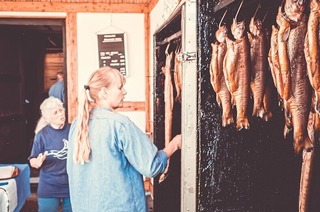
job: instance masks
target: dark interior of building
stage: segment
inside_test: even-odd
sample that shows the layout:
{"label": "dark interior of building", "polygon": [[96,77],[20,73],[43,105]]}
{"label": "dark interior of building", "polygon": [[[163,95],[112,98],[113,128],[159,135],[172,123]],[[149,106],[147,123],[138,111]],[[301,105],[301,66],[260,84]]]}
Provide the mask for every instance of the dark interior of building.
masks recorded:
{"label": "dark interior of building", "polygon": [[1,19],[0,24],[0,95],[2,99],[0,102],[0,128],[1,132],[0,143],[0,163],[25,163],[29,154],[33,139],[35,126],[39,117],[39,106],[41,101],[47,96],[47,92],[44,86],[45,55],[52,53],[64,53],[63,49],[64,20],[22,19]]}

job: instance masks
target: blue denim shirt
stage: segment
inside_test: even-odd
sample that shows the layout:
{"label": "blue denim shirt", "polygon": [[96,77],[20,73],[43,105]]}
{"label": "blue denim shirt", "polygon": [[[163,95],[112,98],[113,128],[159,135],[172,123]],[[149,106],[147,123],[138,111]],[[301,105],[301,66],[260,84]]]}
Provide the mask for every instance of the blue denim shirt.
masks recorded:
{"label": "blue denim shirt", "polygon": [[147,211],[143,179],[143,175],[147,177],[152,177],[164,171],[167,164],[167,156],[162,150],[158,151],[157,147],[153,144],[147,136],[127,117],[104,108],[95,108],[90,112],[89,127],[89,138],[91,149],[90,162],[83,165],[73,163],[73,150],[74,150],[76,119],[72,124],[69,135],[69,144],[67,164],[67,170],[69,177],[70,194],[73,211],[80,212],[97,211],[101,212],[105,211],[112,212],[143,212]]}

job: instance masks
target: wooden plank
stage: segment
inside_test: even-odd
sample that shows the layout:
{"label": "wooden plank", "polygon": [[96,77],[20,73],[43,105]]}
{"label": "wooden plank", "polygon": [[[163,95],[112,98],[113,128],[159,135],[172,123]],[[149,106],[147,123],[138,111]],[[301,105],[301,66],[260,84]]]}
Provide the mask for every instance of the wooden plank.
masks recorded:
{"label": "wooden plank", "polygon": [[77,113],[77,106],[78,98],[77,100],[78,88],[78,77],[77,72],[78,68],[77,63],[78,65],[78,61],[77,54],[78,56],[77,43],[77,14],[75,13],[68,13],[66,19],[66,44],[67,44],[66,48],[67,56],[66,64],[67,70],[66,69],[67,75],[67,93],[68,115],[68,121],[70,122],[76,117]]}
{"label": "wooden plank", "polygon": [[148,8],[149,14],[152,10],[157,4],[159,0],[150,0],[149,3]]}
{"label": "wooden plank", "polygon": [[145,123],[146,124],[145,127],[146,127],[145,132],[149,133],[150,132],[150,104],[151,98],[150,100],[151,95],[150,90],[150,65],[150,18],[149,14],[145,14],[144,17],[145,38],[145,110],[146,114]]}
{"label": "wooden plank", "polygon": [[49,53],[45,55],[44,74],[44,91],[42,92],[48,92],[49,88],[56,82],[56,76],[59,71],[63,71],[65,63],[64,62],[64,54],[62,53]]}
{"label": "wooden plank", "polygon": [[117,109],[117,111],[145,111],[145,102],[138,102],[126,101],[123,103],[123,107]]}
{"label": "wooden plank", "polygon": [[10,2],[4,2],[6,1],[0,3],[0,11],[28,12],[65,12],[69,13],[84,12],[92,12],[99,13],[97,12],[110,13],[150,13],[149,9],[148,4],[123,3],[75,3],[76,2],[71,3],[49,2],[26,2],[22,1]]}

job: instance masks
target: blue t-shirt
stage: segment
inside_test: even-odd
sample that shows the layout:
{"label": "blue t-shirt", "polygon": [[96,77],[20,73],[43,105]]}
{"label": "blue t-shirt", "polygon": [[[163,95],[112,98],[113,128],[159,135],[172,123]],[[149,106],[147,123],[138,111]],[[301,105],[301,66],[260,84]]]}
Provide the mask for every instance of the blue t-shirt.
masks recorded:
{"label": "blue t-shirt", "polygon": [[39,198],[60,197],[69,197],[69,193],[68,178],[66,170],[66,164],[68,145],[68,135],[70,128],[70,124],[65,124],[64,128],[60,129],[55,129],[48,125],[38,132],[35,136],[31,154],[29,157],[29,159],[37,157],[40,153],[48,152],[47,156],[42,165],[40,169],[39,181],[37,194]]}
{"label": "blue t-shirt", "polygon": [[164,171],[167,164],[167,157],[164,151],[158,149],[142,131],[127,117],[104,108],[95,108],[90,112],[89,127],[89,138],[91,150],[90,162],[82,165],[73,163],[73,155],[76,132],[76,119],[72,124],[69,136],[69,144],[67,164],[67,169],[69,177],[70,196],[73,211],[82,212],[92,211],[107,212],[147,212],[143,179],[143,175],[148,177],[152,177]]}
{"label": "blue t-shirt", "polygon": [[63,103],[65,102],[64,91],[64,82],[62,81],[57,81],[56,83],[51,86],[49,90],[48,95],[51,96],[55,97],[61,100],[62,104]]}

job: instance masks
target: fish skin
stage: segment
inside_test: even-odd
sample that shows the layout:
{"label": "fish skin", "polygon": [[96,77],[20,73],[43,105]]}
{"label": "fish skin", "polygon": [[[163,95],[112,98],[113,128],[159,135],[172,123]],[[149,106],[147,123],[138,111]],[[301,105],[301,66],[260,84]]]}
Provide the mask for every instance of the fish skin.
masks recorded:
{"label": "fish skin", "polygon": [[287,106],[288,105],[284,99],[283,95],[284,91],[284,87],[282,77],[280,70],[280,66],[278,48],[278,33],[279,31],[273,24],[272,29],[270,41],[270,48],[268,56],[268,60],[273,81],[278,93],[279,101],[279,105],[284,109],[285,119],[284,134],[284,138],[286,138],[288,134],[292,129],[292,124],[290,110]]}
{"label": "fish skin", "polygon": [[225,127],[229,125],[234,123],[234,120],[232,110],[233,101],[232,100],[230,90],[229,92],[224,75],[225,76],[223,68],[223,61],[226,54],[226,48],[227,48],[225,43],[221,43],[218,47],[218,65],[220,70],[222,70],[222,75],[220,79],[220,90],[218,93],[222,108],[222,126]]}
{"label": "fish skin", "polygon": [[[214,91],[217,93],[220,91],[221,87],[219,78],[221,78],[221,70],[219,69],[218,58],[218,49],[219,43],[217,42],[211,44],[212,50],[212,55],[210,65],[210,81]],[[217,94],[216,98],[218,104],[221,105],[221,103],[219,100],[219,99]]]}
{"label": "fish skin", "polygon": [[307,131],[307,126],[310,109],[311,101],[311,93],[310,84],[307,76],[306,63],[304,52],[304,45],[305,37],[307,29],[307,17],[305,14],[299,23],[295,28],[291,29],[288,40],[288,53],[290,62],[291,78],[291,85],[292,95],[288,101],[290,109],[292,116],[294,139],[294,148],[296,153],[300,153],[302,149],[309,149],[313,147]]}
{"label": "fish skin", "polygon": [[250,84],[250,58],[249,43],[247,37],[245,33],[245,22],[236,22],[234,18],[231,28],[231,31],[235,39],[235,42],[228,38],[226,39],[227,45],[227,52],[224,61],[224,67],[226,71],[226,76],[228,88],[231,94],[236,106],[237,114],[236,126],[237,130],[246,129],[250,128],[247,112],[249,96]]}
{"label": "fish skin", "polygon": [[265,90],[263,98],[263,103],[265,111],[265,112],[262,118],[266,121],[270,120],[273,114],[272,113],[272,100],[273,102],[272,95],[272,90],[271,88],[272,84],[271,79],[267,79],[266,83]]}
{"label": "fish skin", "polygon": [[266,38],[262,26],[262,22],[258,19],[255,20],[252,16],[249,26],[250,32],[248,32],[248,37],[250,45],[250,57],[251,63],[250,84],[251,92],[253,96],[254,103],[253,104],[253,109],[252,116],[257,116],[263,118],[265,115],[266,111],[264,107],[264,98],[266,82],[267,60]]}
{"label": "fish skin", "polygon": [[297,23],[301,21],[304,17],[305,6],[306,0],[285,0],[284,3],[283,7],[285,12],[285,16],[292,21]]}
{"label": "fish skin", "polygon": [[313,92],[312,95],[312,101],[311,108],[309,116],[308,127],[308,133],[312,143],[316,143],[315,142],[319,143],[320,139],[320,113],[317,113],[315,109],[315,100],[316,102],[315,92]]}
{"label": "fish skin", "polygon": [[[315,104],[316,100],[315,93],[314,91],[312,94],[312,101],[310,114],[312,114],[312,121],[310,125],[310,118],[309,120],[308,127],[309,136],[312,142],[315,143],[315,142],[319,143],[320,141],[320,113],[317,113],[315,109]],[[313,136],[313,139],[311,139],[311,136]],[[310,129],[311,127],[311,131]]]}
{"label": "fish skin", "polygon": [[273,24],[271,34],[270,43],[271,43],[269,52],[268,56],[268,60],[274,84],[281,99],[283,99],[283,89],[284,91],[282,77],[280,71],[280,67],[278,49],[278,31],[279,31]]}
{"label": "fish skin", "polygon": [[300,179],[299,200],[299,212],[306,212],[310,211],[309,199],[311,194],[310,195],[311,185],[311,181],[315,165],[314,156],[315,153],[313,149],[309,150],[304,149],[302,152],[302,162]]}
{"label": "fish skin", "polygon": [[166,56],[166,60],[165,67],[162,67],[162,70],[165,76],[164,89],[164,93],[165,113],[165,132],[165,145],[166,147],[172,138],[172,122],[173,102],[173,88],[172,84],[171,67],[171,62],[173,54],[173,52],[172,52]]}
{"label": "fish skin", "polygon": [[278,51],[280,67],[280,72],[282,77],[282,81],[284,86],[283,91],[283,99],[287,101],[289,98],[291,94],[291,89],[290,68],[290,62],[288,54],[288,47],[287,45],[290,32],[290,23],[285,19],[280,7],[279,6],[278,13],[276,19],[277,24],[279,25],[278,38]]}
{"label": "fish skin", "polygon": [[302,162],[300,182],[299,201],[299,212],[305,212],[309,211],[310,186],[312,173],[313,155],[314,149],[308,133],[308,125],[311,102],[311,88],[307,73],[307,64],[304,44],[307,31],[307,16],[304,12],[305,6],[305,0],[286,0],[284,6],[285,18],[290,21],[291,29],[288,41],[288,52],[290,63],[292,94],[288,102],[292,114],[293,130],[294,148],[296,153],[302,153]]}
{"label": "fish skin", "polygon": [[177,94],[176,93],[175,101],[180,102],[181,102],[182,84],[182,63],[179,59],[179,55],[181,50],[182,49],[178,48],[175,50],[174,71],[174,82]]}
{"label": "fish skin", "polygon": [[312,0],[310,2],[310,12],[308,20],[307,29],[307,33],[305,41],[305,50],[304,48],[306,58],[308,75],[311,85],[315,92],[315,111],[320,114],[320,58],[319,53],[320,55],[320,26],[319,28],[320,22],[320,1]]}
{"label": "fish skin", "polygon": [[211,84],[213,88],[216,93],[216,98],[217,102],[222,108],[222,126],[224,127],[228,125],[233,124],[234,122],[232,111],[232,104],[231,95],[227,87],[227,84],[225,78],[225,74],[223,68],[223,61],[226,54],[227,47],[226,44],[227,31],[225,26],[221,26],[216,33],[217,42],[211,44],[212,48],[212,57],[210,65]]}
{"label": "fish skin", "polygon": [[[165,76],[164,87],[164,95],[165,115],[165,146],[169,146],[168,145],[172,138],[172,128],[173,108],[173,89],[171,71],[171,63],[173,55],[173,52],[169,53],[166,52],[166,60],[165,65],[166,66],[162,67],[162,71]],[[159,178],[159,183],[163,182],[166,178],[169,170],[169,159],[168,159],[166,168]],[[169,45],[167,48],[168,49]]]}

